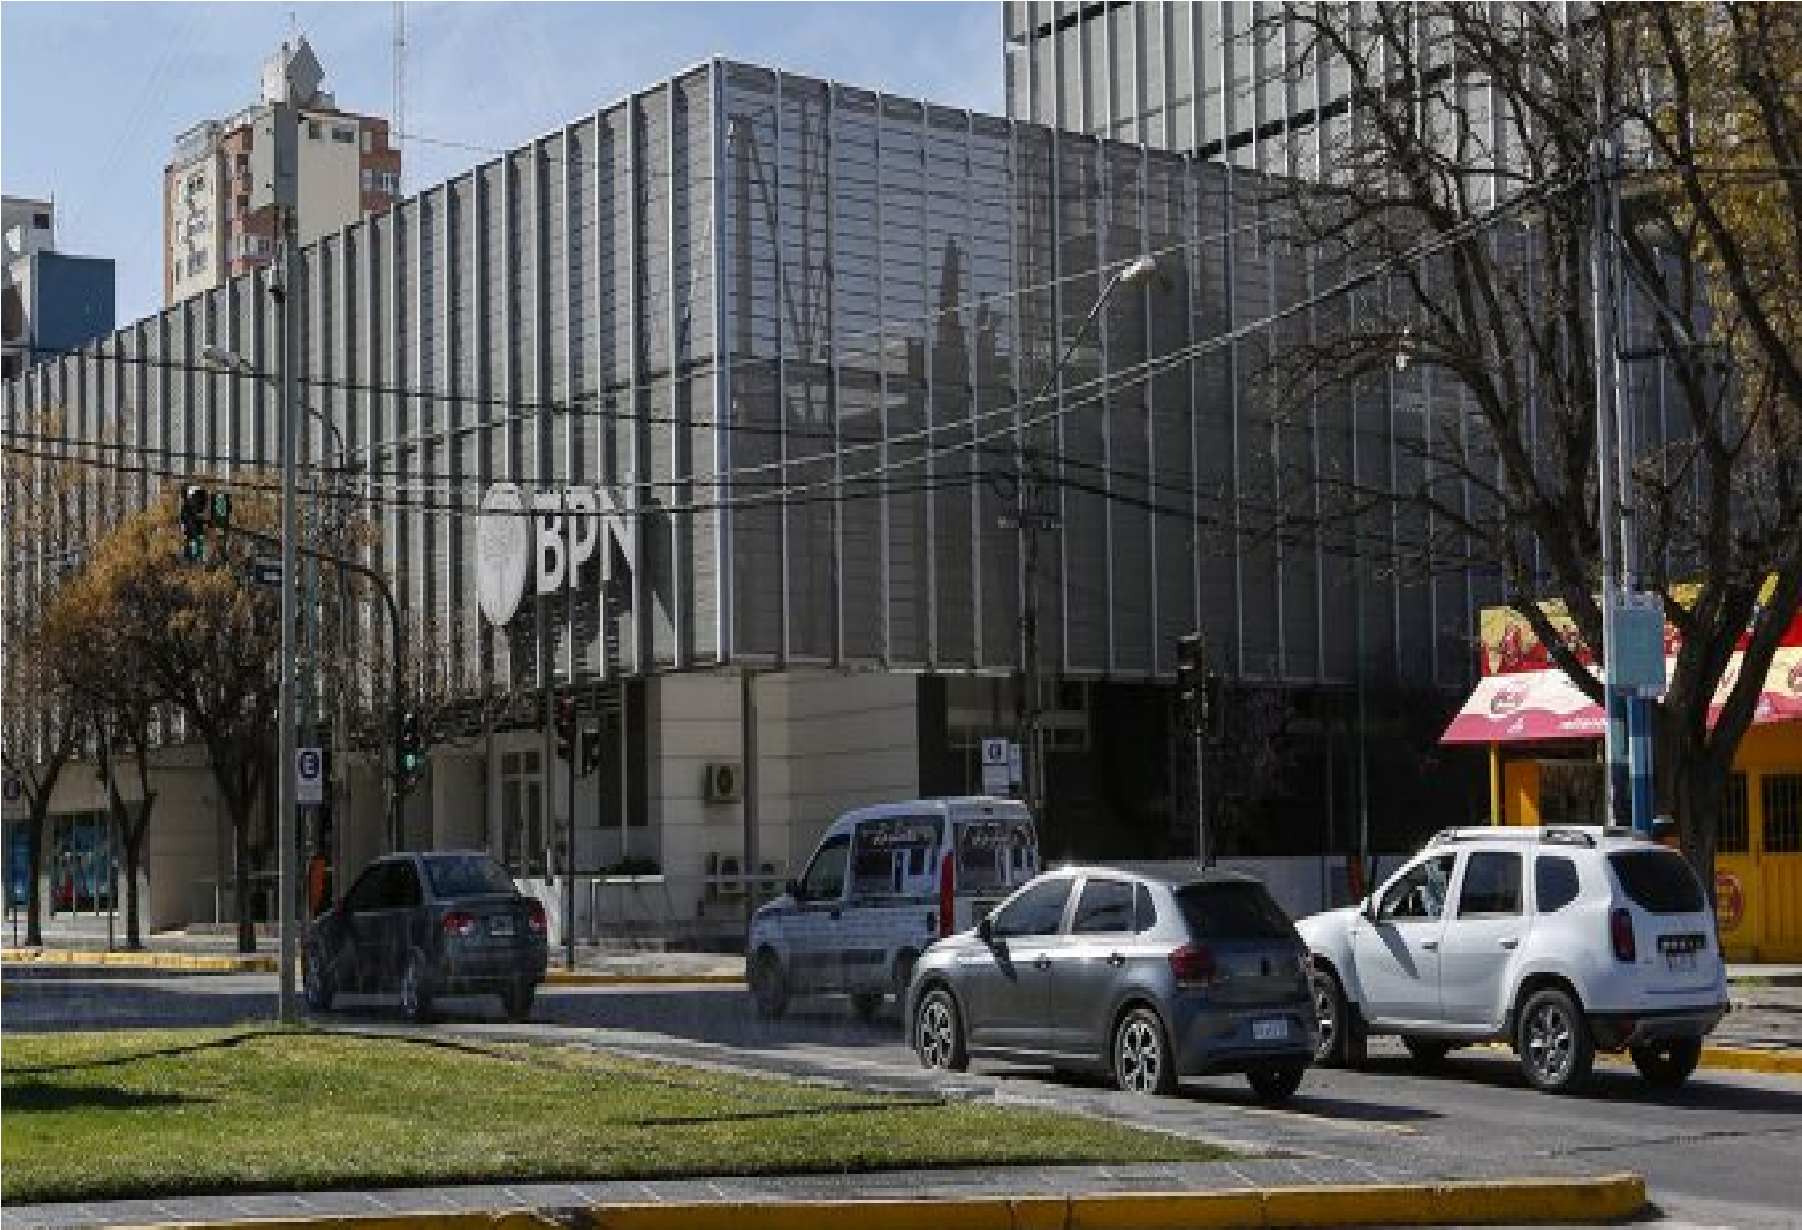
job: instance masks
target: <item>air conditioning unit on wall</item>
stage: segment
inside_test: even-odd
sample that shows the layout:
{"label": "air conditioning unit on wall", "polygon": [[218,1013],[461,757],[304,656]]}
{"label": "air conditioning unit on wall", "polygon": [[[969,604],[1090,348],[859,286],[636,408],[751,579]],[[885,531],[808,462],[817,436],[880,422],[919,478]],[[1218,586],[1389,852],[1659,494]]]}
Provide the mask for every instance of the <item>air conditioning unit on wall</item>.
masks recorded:
{"label": "air conditioning unit on wall", "polygon": [[736,802],[742,797],[743,776],[742,765],[737,762],[716,762],[705,765],[704,797],[707,802]]}

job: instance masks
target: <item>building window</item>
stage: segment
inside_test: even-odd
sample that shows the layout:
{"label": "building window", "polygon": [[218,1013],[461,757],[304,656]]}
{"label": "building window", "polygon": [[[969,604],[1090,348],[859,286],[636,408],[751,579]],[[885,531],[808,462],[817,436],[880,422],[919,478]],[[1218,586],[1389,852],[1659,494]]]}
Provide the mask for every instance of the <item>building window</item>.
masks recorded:
{"label": "building window", "polygon": [[187,272],[191,276],[201,273],[207,268],[209,253],[203,249],[193,253],[188,257],[187,266]]}
{"label": "building window", "polygon": [[44,230],[50,229],[51,225],[51,215],[46,212],[34,212],[32,216],[32,224],[35,229]]}
{"label": "building window", "polygon": [[237,171],[244,174],[250,170],[250,159],[248,153],[241,152],[236,155],[235,166]]}
{"label": "building window", "polygon": [[334,126],[331,133],[333,141],[349,144],[354,143],[356,139],[355,130],[347,127],[339,126]]}
{"label": "building window", "polygon": [[1802,853],[1802,773],[1765,774],[1761,782],[1764,848],[1765,853]]}
{"label": "building window", "polygon": [[1748,791],[1747,776],[1744,772],[1735,772],[1729,777],[1720,822],[1717,850],[1721,853],[1749,853]]}
{"label": "building window", "polygon": [[373,130],[364,127],[361,131],[361,150],[364,152],[372,152],[374,147],[373,138]]}
{"label": "building window", "polygon": [[542,822],[542,780],[540,774],[540,753],[536,750],[502,754],[501,809],[504,866],[515,876],[531,876],[544,874],[545,844]]}
{"label": "building window", "polygon": [[307,126],[309,139],[317,140],[322,138],[322,125],[317,121],[309,121]]}

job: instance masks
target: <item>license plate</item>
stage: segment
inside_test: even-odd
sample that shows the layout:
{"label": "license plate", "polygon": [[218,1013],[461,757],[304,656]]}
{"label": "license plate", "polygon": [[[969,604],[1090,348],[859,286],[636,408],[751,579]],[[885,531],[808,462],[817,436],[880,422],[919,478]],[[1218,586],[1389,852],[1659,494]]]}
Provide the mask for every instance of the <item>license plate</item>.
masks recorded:
{"label": "license plate", "polygon": [[1672,951],[1666,953],[1667,967],[1672,972],[1692,972],[1696,967],[1696,953],[1689,951]]}
{"label": "license plate", "polygon": [[1287,1023],[1285,1019],[1255,1020],[1252,1026],[1253,1037],[1255,1041],[1280,1041],[1287,1037]]}
{"label": "license plate", "polygon": [[514,932],[513,920],[509,917],[496,917],[490,920],[489,927],[491,934],[498,936],[511,936]]}

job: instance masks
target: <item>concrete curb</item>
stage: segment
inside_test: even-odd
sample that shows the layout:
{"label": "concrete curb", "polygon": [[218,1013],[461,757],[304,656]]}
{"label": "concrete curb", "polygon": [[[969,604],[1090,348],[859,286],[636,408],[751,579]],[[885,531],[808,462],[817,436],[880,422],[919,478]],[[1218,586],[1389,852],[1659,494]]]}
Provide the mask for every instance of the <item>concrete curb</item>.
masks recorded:
{"label": "concrete curb", "polygon": [[1802,1076],[1802,1051],[1791,1049],[1764,1050],[1753,1048],[1704,1046],[1700,1062],[1702,1067],[1707,1068]]}
{"label": "concrete curb", "polygon": [[1529,1223],[1600,1224],[1636,1215],[1646,1208],[1644,1180],[1631,1173],[1587,1178],[1558,1178],[1231,1190],[1195,1193],[1114,1193],[1057,1197],[986,1197],[934,1200],[626,1204],[552,1209],[337,1216],[214,1223],[196,1222],[159,1223],[162,1230],[201,1230],[251,1224],[258,1230],[417,1230],[428,1225],[453,1230],[519,1230],[589,1226],[620,1230],[712,1230],[726,1220],[737,1230],[892,1230],[1187,1230],[1210,1227],[1432,1225]]}
{"label": "concrete curb", "polygon": [[193,972],[277,972],[279,961],[272,957],[248,956],[227,957],[201,954],[45,949],[8,949],[0,950],[0,962],[33,965],[75,965],[177,970]]}
{"label": "concrete curb", "polygon": [[[36,965],[101,966],[199,972],[277,973],[278,958],[262,956],[220,956],[199,954],[8,948],[0,951],[0,962]],[[544,982],[551,985],[631,985],[688,984],[744,985],[743,975],[700,971],[692,974],[668,973],[617,973],[573,971],[549,969]]]}

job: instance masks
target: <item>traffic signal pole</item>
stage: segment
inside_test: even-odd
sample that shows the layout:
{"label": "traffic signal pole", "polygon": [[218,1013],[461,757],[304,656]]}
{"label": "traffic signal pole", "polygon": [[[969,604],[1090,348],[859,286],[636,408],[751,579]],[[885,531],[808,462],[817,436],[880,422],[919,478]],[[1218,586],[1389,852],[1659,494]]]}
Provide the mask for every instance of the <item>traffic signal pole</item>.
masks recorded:
{"label": "traffic signal pole", "polygon": [[[403,637],[398,607],[388,583],[379,571],[350,559],[317,549],[296,544],[296,554],[339,567],[343,571],[352,572],[370,581],[381,594],[388,612],[392,639],[391,664],[391,737],[394,754],[390,759],[388,821],[390,850],[398,849],[401,835],[400,808],[404,793],[400,777],[399,755],[402,744]],[[266,545],[278,545],[277,537],[232,525],[228,531]]]}

